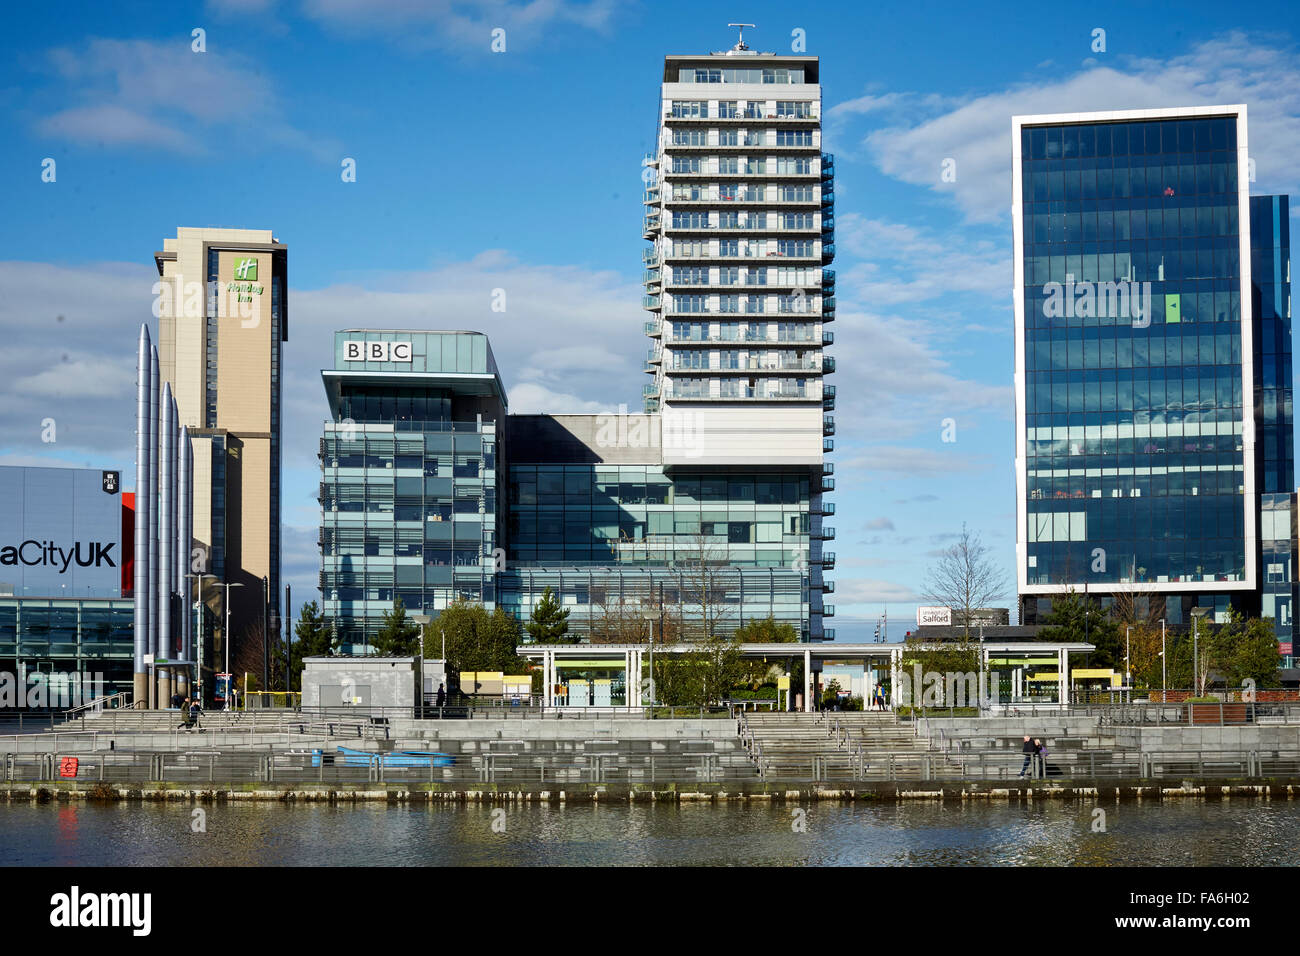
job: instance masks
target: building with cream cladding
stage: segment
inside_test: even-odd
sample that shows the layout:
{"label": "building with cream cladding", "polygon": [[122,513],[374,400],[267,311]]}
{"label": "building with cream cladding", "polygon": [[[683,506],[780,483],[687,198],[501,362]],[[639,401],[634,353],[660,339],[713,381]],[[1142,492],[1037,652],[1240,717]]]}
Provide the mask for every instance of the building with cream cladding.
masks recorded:
{"label": "building with cream cladding", "polygon": [[[803,569],[811,592],[807,636],[814,641],[834,636],[823,624],[834,609],[821,600],[832,588],[822,575],[834,565],[834,554],[823,546],[835,533],[823,520],[834,508],[822,496],[835,485],[825,454],[833,449],[834,359],[824,351],[833,341],[835,273],[825,268],[834,258],[833,159],[821,149],[821,93],[818,58],[751,51],[742,38],[732,49],[711,54],[665,57],[654,155],[646,158],[644,237],[653,244],[644,253],[648,384],[644,390],[646,411],[659,416],[665,439],[663,466],[674,478],[728,481],[725,498],[717,485],[701,485],[702,503],[744,511],[761,505],[752,495],[773,479],[807,488],[798,547],[807,549],[794,563],[778,563],[765,521],[755,521],[755,566]],[[792,545],[785,525],[781,544]]]}
{"label": "building with cream cladding", "polygon": [[830,502],[834,388],[824,382],[835,363],[824,352],[834,315],[833,232],[833,161],[821,151],[821,99],[817,58],[758,53],[741,44],[723,53],[665,58],[656,153],[647,159],[645,237],[654,243],[645,256],[650,349],[644,414],[507,415],[503,388],[485,338],[473,332],[337,332],[334,369],[324,373],[332,415],[322,442],[322,578],[326,612],[354,646],[365,643],[394,599],[432,616],[458,597],[500,606],[526,620],[548,587],[570,612],[570,631],[576,639],[603,642],[643,641],[651,628],[670,637],[729,636],[744,624],[772,617],[806,641],[832,640],[829,569],[834,567]]}

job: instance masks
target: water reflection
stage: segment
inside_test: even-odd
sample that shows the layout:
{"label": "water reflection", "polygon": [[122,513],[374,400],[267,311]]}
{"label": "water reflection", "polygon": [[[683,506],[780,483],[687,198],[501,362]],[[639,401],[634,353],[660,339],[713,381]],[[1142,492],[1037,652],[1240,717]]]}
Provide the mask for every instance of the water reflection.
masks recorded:
{"label": "water reflection", "polygon": [[300,865],[681,865],[1041,865],[1064,866],[1175,865],[1296,865],[1300,855],[1294,836],[1300,826],[1300,807],[1290,803],[1209,803],[1184,801],[1162,804],[1106,804],[1105,832],[1094,832],[1094,803],[974,804],[965,806],[812,804],[804,807],[806,830],[798,832],[793,807],[683,805],[527,807],[435,806],[416,808],[260,805],[205,806],[207,833],[191,832],[191,807],[122,804],[61,806],[10,805],[0,808],[0,863],[7,865]]}

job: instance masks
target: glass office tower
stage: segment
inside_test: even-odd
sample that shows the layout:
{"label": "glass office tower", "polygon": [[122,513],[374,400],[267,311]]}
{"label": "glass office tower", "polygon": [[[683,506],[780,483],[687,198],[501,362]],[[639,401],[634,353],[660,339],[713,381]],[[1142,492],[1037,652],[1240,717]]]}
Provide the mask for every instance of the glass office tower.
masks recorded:
{"label": "glass office tower", "polygon": [[[576,638],[611,641],[621,635],[644,639],[646,622],[624,620],[640,605],[663,606],[679,630],[692,637],[706,618],[714,633],[729,634],[745,623],[769,617],[792,626],[801,639],[810,640],[810,477],[805,473],[700,472],[666,468],[659,462],[657,442],[641,456],[592,441],[584,454],[545,440],[559,418],[573,431],[599,432],[598,416],[511,416],[509,431],[512,453],[526,460],[509,464],[508,569],[499,579],[501,604],[526,619],[547,586],[570,611],[570,627]],[[644,419],[657,438],[657,416],[632,416]]]}
{"label": "glass office tower", "polygon": [[494,606],[498,529],[498,428],[506,413],[504,391],[487,338],[478,333],[350,330],[335,333],[335,368],[322,372],[331,412],[321,442],[321,586],[324,616],[332,620],[346,652],[363,653],[398,597],[410,612],[434,614],[457,598]]}
{"label": "glass office tower", "polygon": [[[1265,349],[1260,314],[1252,305],[1251,207],[1247,191],[1245,106],[1028,116],[1013,118],[1018,520],[1018,580],[1023,623],[1035,623],[1050,610],[1050,595],[1071,589],[1099,595],[1104,605],[1127,593],[1144,612],[1184,625],[1193,606],[1208,607],[1222,620],[1230,604],[1257,615],[1261,609],[1260,519],[1265,487],[1289,477],[1291,448],[1276,435],[1290,429],[1289,399],[1278,406],[1284,363],[1289,391],[1289,331],[1275,321]],[[1271,453],[1259,449],[1264,434],[1274,434]],[[1275,374],[1263,377],[1264,356],[1271,356]],[[1263,477],[1271,462],[1275,480]]]}
{"label": "glass office tower", "polygon": [[1296,535],[1293,431],[1289,235],[1289,201],[1287,196],[1257,196],[1250,199],[1252,307],[1257,331],[1254,353],[1255,369],[1256,464],[1261,488],[1260,542],[1261,552],[1261,615],[1273,618],[1286,666],[1293,666],[1293,615],[1297,600],[1294,558]]}

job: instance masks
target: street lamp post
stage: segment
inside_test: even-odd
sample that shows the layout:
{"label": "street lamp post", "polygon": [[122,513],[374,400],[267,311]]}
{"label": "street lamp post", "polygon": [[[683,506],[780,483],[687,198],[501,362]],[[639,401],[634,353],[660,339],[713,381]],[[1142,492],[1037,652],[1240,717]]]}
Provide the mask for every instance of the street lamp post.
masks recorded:
{"label": "street lamp post", "polygon": [[1193,671],[1194,691],[1198,697],[1202,694],[1202,689],[1199,674],[1198,640],[1199,620],[1209,612],[1209,608],[1196,607],[1191,610],[1193,618],[1193,634],[1194,638],[1193,653]]}
{"label": "street lamp post", "polygon": [[[421,631],[419,654],[420,705],[422,714],[425,702],[424,697],[423,674],[423,649],[426,637],[425,627],[433,620],[429,615],[419,614],[410,615],[412,621],[420,625]],[[445,653],[445,632],[443,638],[444,653],[443,662],[443,669],[444,675],[446,670]]]}
{"label": "street lamp post", "polygon": [[1131,626],[1126,626],[1125,684],[1129,689],[1129,700],[1132,701],[1131,660]]}
{"label": "street lamp post", "polygon": [[1162,665],[1162,703],[1166,703],[1167,693],[1167,668],[1166,645],[1166,621],[1162,618],[1160,621],[1162,633],[1162,649],[1161,653]]}
{"label": "street lamp post", "polygon": [[224,698],[224,710],[229,711],[232,692],[232,685],[229,659],[231,638],[230,629],[230,588],[244,586],[239,582],[224,582],[226,590],[224,647],[225,657],[224,669],[227,679],[227,683]]}
{"label": "street lamp post", "polygon": [[658,612],[652,605],[645,605],[643,609],[643,615],[647,621],[649,632],[649,663],[650,719],[654,719],[654,709],[656,700],[654,671],[653,642],[654,633],[653,624]]}
{"label": "street lamp post", "polygon": [[197,583],[197,600],[195,606],[197,648],[190,648],[194,655],[194,674],[198,689],[198,696],[201,703],[203,700],[202,688],[203,684],[202,666],[203,654],[203,621],[202,612],[203,604],[202,595],[203,579],[208,578],[216,579],[216,574],[188,572],[184,575],[186,579],[195,579]]}

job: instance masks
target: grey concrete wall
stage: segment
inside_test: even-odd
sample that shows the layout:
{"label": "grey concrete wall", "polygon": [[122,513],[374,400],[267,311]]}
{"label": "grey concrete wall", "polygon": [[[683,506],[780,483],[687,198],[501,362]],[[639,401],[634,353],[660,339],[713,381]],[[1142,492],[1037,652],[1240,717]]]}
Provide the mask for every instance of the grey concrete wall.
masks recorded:
{"label": "grey concrete wall", "polygon": [[412,658],[308,658],[305,663],[302,681],[303,707],[312,708],[339,705],[322,701],[322,687],[339,687],[350,688],[358,694],[360,688],[369,688],[368,697],[362,704],[368,707],[413,707],[417,700],[416,661]]}
{"label": "grey concrete wall", "polygon": [[1036,737],[1049,736],[1083,736],[1094,735],[1099,732],[1099,718],[1095,716],[1055,716],[1043,715],[1020,717],[980,717],[928,718],[919,720],[920,736],[937,736],[941,730],[950,734],[998,737],[1030,735]]}
{"label": "grey concrete wall", "polygon": [[736,736],[735,722],[729,719],[571,719],[567,717],[563,719],[525,719],[419,720],[402,718],[390,720],[390,732],[397,738],[478,739],[527,739],[560,740],[613,739],[732,738]]}
{"label": "grey concrete wall", "polygon": [[1300,726],[1254,725],[1228,726],[1189,726],[1114,728],[1117,746],[1149,752],[1174,751],[1300,751]]}

